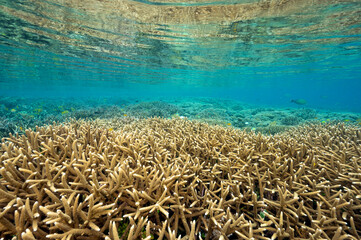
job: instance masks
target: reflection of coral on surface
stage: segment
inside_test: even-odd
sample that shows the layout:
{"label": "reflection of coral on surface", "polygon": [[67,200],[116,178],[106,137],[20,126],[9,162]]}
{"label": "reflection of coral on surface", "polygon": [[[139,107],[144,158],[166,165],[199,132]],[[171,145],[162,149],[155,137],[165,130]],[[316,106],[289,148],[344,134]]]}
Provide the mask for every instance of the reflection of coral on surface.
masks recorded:
{"label": "reflection of coral on surface", "polygon": [[26,131],[26,135],[19,137],[12,136],[3,142],[0,152],[0,210],[0,238],[16,235],[17,239],[117,239],[121,238],[136,239],[175,239],[179,236],[187,236],[191,239],[236,239],[296,238],[339,238],[359,239],[361,223],[360,200],[361,191],[357,174],[361,163],[360,130],[350,126],[338,125],[313,125],[290,131],[286,134],[273,137],[226,128],[178,119],[169,120],[154,118],[123,125],[119,130],[108,131],[110,125],[104,128],[81,122],[75,122],[71,124],[38,128],[36,132]]}

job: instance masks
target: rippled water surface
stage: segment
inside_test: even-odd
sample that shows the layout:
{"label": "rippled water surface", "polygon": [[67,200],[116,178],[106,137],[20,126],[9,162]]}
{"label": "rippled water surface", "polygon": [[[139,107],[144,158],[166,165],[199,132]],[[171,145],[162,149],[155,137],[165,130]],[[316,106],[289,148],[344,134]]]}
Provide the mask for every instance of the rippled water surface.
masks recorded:
{"label": "rippled water surface", "polygon": [[230,1],[200,0],[185,1],[181,0],[48,0],[0,0],[0,94],[4,96],[140,96],[205,96],[231,98],[262,104],[286,105],[294,98],[307,99],[309,106],[361,112],[361,98],[358,93],[361,85],[361,1],[346,0],[340,1],[292,0],[234,0]]}

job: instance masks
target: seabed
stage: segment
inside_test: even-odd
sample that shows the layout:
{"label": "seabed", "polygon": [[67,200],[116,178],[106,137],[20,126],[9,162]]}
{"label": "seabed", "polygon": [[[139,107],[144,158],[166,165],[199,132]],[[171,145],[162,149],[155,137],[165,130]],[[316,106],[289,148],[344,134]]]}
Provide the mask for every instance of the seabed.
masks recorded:
{"label": "seabed", "polygon": [[[360,176],[361,154],[361,131],[357,115],[349,113],[334,113],[304,108],[275,109],[271,108],[254,108],[228,101],[227,109],[217,100],[218,105],[210,100],[166,103],[162,101],[105,103],[101,106],[85,103],[81,106],[46,101],[25,105],[18,98],[11,109],[9,101],[3,99],[3,110],[6,114],[1,121],[8,121],[10,134],[2,139],[0,163],[0,235],[2,239],[218,239],[360,239],[361,220],[361,180]],[[279,127],[276,134],[270,130]],[[27,121],[28,125],[18,125]]]}

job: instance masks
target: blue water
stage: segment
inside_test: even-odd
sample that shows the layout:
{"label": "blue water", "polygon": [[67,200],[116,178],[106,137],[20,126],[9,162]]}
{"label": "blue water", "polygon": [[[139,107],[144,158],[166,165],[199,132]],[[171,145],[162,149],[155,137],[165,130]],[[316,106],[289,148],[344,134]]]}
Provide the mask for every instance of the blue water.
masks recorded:
{"label": "blue water", "polygon": [[107,1],[88,0],[82,1],[0,0],[0,96],[44,98],[111,97],[207,97],[231,99],[262,106],[283,107],[294,107],[290,99],[305,99],[309,108],[361,113],[361,2],[357,1],[276,1],[192,1],[187,3],[179,1]]}

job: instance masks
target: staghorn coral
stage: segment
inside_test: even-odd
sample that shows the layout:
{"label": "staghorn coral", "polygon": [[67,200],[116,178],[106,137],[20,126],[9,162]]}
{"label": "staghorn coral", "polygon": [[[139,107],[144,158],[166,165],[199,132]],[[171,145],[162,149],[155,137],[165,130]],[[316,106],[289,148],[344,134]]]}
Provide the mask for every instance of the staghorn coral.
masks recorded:
{"label": "staghorn coral", "polygon": [[162,117],[166,118],[178,113],[178,114],[182,115],[184,113],[175,105],[171,104],[161,101],[153,101],[149,102],[141,102],[136,104],[130,105],[126,107],[126,110],[131,116],[143,118],[152,117]]}
{"label": "staghorn coral", "polygon": [[173,239],[183,236],[190,239],[293,239],[297,238],[320,239],[359,239],[361,234],[360,188],[361,140],[361,129],[340,124],[305,126],[280,135],[268,136],[186,120],[150,118],[119,126],[118,131],[110,131],[100,126],[103,122],[96,123],[76,122],[39,128],[34,131],[27,130],[25,136],[11,136],[3,141],[1,148],[0,167],[0,220],[1,238],[16,235],[17,239]]}
{"label": "staghorn coral", "polygon": [[[282,125],[269,124],[268,126],[264,127],[259,127],[255,130],[257,134],[259,132],[263,134],[270,135],[278,134],[283,132],[289,129],[291,127]],[[248,130],[250,130],[249,128]]]}
{"label": "staghorn coral", "polygon": [[4,117],[0,116],[0,138],[7,136],[8,136],[9,132],[14,132],[17,128],[15,124],[8,119]]}

